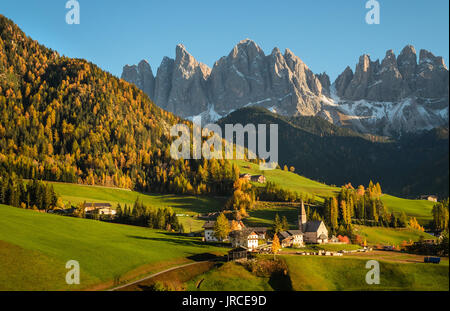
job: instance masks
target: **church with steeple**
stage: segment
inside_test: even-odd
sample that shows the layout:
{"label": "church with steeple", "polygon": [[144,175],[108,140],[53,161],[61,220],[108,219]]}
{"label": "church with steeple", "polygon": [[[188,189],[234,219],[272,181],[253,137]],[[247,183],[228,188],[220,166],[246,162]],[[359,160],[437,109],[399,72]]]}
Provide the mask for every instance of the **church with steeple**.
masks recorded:
{"label": "church with steeple", "polygon": [[299,231],[303,232],[303,241],[306,243],[319,244],[323,244],[328,242],[328,231],[323,221],[320,220],[316,221],[307,221],[307,217],[303,200],[302,200],[298,215],[298,225]]}

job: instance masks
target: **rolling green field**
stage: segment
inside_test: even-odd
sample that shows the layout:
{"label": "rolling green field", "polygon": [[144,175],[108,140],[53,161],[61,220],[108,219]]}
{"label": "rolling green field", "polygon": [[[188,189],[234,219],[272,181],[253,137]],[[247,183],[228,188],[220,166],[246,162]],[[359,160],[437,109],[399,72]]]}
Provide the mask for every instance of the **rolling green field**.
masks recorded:
{"label": "rolling green field", "polygon": [[[409,262],[405,260],[385,260],[377,259],[380,264],[380,284],[370,285],[366,283],[366,275],[369,270],[365,267],[367,262],[372,258],[341,257],[305,256],[291,255],[282,255],[278,256],[287,263],[290,282],[289,287],[296,291],[327,291],[332,290],[355,291],[385,291],[389,290],[398,291],[449,291],[449,269],[448,260],[442,261],[440,265],[427,264],[419,262]],[[236,262],[229,262],[218,268],[213,269],[196,277],[187,283],[187,290],[208,291],[220,291],[224,290],[235,291],[274,290],[271,285],[277,286],[267,277],[258,277]],[[263,257],[271,258],[271,256],[258,256]]]}
{"label": "rolling green field", "polygon": [[88,202],[106,202],[110,203],[115,207],[117,203],[124,204],[133,205],[138,197],[144,204],[155,207],[170,207],[176,212],[188,213],[192,215],[200,213],[204,213],[216,211],[223,206],[224,198],[216,198],[201,196],[178,195],[166,194],[145,194],[118,188],[110,188],[98,186],[92,186],[64,183],[52,183],[55,191],[62,198],[64,203],[70,203],[75,205],[79,203]]}
{"label": "rolling green field", "polygon": [[426,239],[434,239],[433,236],[421,231],[410,228],[400,228],[396,229],[392,228],[377,227],[359,226],[355,225],[355,233],[366,239],[368,244],[373,245],[377,244],[388,245],[400,245],[404,241],[409,242],[410,240],[414,241],[418,241],[421,235]]}
{"label": "rolling green field", "polygon": [[[170,207],[176,213],[192,216],[202,213],[214,212],[222,209],[225,201],[225,198],[211,197],[201,197],[185,195],[159,194],[143,194],[135,191],[131,191],[124,189],[82,185],[63,183],[52,183],[56,193],[60,196],[66,205],[75,205],[85,202],[97,202],[110,203],[115,208],[118,203],[132,206],[138,197],[145,205],[159,208]],[[204,222],[188,216],[182,216],[178,218],[188,232],[193,232],[201,230]]]}
{"label": "rolling green field", "polygon": [[284,253],[286,251],[311,251],[316,252],[320,250],[330,251],[334,252],[343,250],[347,251],[360,249],[363,248],[359,245],[351,244],[322,244],[320,245],[306,245],[305,247],[293,248],[287,248],[283,249]]}
{"label": "rolling green field", "polygon": [[256,276],[244,268],[244,267],[233,262],[228,262],[220,267],[200,275],[187,283],[187,290],[190,291],[271,291],[273,290],[269,283],[269,278],[261,277]]}
{"label": "rolling green field", "polygon": [[370,259],[350,258],[342,257],[338,258],[334,257],[320,257],[316,256],[312,257],[302,256],[281,256],[287,262],[293,290],[300,291],[316,290],[317,291],[340,290],[346,291],[363,290],[373,290],[428,291],[432,290],[443,291],[449,291],[449,270],[448,261],[444,262],[439,265],[420,263],[407,263],[380,261],[380,284],[368,285],[365,280],[366,273],[370,270],[365,268],[366,262]]}
{"label": "rolling green field", "polygon": [[[0,205],[0,290],[59,290],[91,288],[103,283],[106,287],[113,285],[112,280],[119,277],[122,281],[160,270],[178,264],[188,262],[190,257],[198,254],[224,252],[226,248],[215,246],[201,242],[200,238],[190,238],[145,228],[109,223],[98,221],[53,215]],[[78,260],[81,268],[81,284],[77,286],[68,286],[65,282],[65,265],[68,260]]]}
{"label": "rolling green field", "polygon": [[[328,197],[334,195],[340,188],[330,186],[320,183],[299,175],[295,173],[283,171],[278,169],[261,171],[258,164],[251,163],[243,160],[234,160],[233,162],[239,166],[241,173],[249,173],[255,175],[260,174],[265,176],[268,181],[274,182],[280,185],[284,188],[301,193],[307,193],[316,195],[318,201],[323,201],[322,197]],[[254,184],[258,186],[261,184]]]}
{"label": "rolling green field", "polygon": [[[284,188],[301,193],[306,193],[315,195],[315,199],[318,203],[322,203],[324,197],[328,197],[336,195],[340,188],[331,186],[317,182],[301,176],[295,173],[278,170],[273,170],[263,171],[267,179],[280,185]],[[386,205],[389,211],[399,213],[404,212],[411,217],[415,217],[422,225],[427,223],[433,218],[431,213],[434,202],[423,200],[412,200],[395,197],[387,194],[383,194],[381,199]],[[263,174],[259,169],[259,165],[241,160],[234,161],[239,167],[241,172],[253,174]],[[248,220],[254,223],[261,222],[261,225],[268,224],[273,218],[274,214],[269,211],[262,212],[256,211],[250,215],[255,218]],[[292,218],[292,210],[288,209],[281,209],[279,214],[284,213],[288,218]],[[261,186],[261,184],[252,183],[257,186]]]}
{"label": "rolling green field", "polygon": [[[84,202],[109,202],[115,207],[117,203],[132,205],[138,196],[146,205],[157,207],[170,207],[177,213],[189,215],[193,215],[221,210],[227,198],[181,195],[144,194],[117,188],[111,188],[60,183],[52,183],[56,191],[62,198],[64,203],[76,204]],[[335,195],[339,188],[333,187],[308,179],[297,174],[280,170],[271,170],[263,172],[267,180],[276,182],[286,189],[314,195],[317,202],[322,203],[324,197]],[[434,202],[422,200],[411,200],[399,198],[384,194],[382,198],[389,210],[397,213],[404,212],[409,216],[416,217],[420,223],[424,224],[431,220],[431,212]],[[276,213],[287,217],[291,224],[296,223],[297,211],[295,207],[286,205],[261,208],[257,208],[249,213],[250,217],[245,220],[250,225],[264,226],[271,225]],[[234,160],[242,172],[248,172],[252,174],[260,174],[259,165],[241,160]],[[200,230],[203,222],[189,217],[180,217],[180,221],[185,227],[196,231]],[[258,187],[262,184],[253,184]]]}

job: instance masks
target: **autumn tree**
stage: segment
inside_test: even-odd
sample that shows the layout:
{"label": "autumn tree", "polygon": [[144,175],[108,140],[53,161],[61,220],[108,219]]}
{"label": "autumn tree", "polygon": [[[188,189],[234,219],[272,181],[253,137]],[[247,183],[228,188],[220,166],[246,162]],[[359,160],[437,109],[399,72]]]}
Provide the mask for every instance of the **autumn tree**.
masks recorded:
{"label": "autumn tree", "polygon": [[275,234],[273,238],[272,245],[272,249],[271,247],[272,252],[274,255],[274,256],[280,251],[281,247],[279,239],[277,234]]}
{"label": "autumn tree", "polygon": [[217,217],[215,224],[214,225],[214,236],[220,241],[221,241],[225,240],[228,236],[230,232],[230,227],[228,219],[226,217],[223,212]]}

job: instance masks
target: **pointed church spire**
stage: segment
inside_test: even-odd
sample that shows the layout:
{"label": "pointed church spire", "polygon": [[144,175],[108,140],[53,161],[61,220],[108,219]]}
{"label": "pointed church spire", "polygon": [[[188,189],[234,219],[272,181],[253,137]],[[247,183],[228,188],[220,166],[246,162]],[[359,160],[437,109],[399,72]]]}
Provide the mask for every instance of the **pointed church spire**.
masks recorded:
{"label": "pointed church spire", "polygon": [[301,200],[301,206],[299,210],[298,221],[299,231],[300,229],[303,233],[306,228],[306,224],[307,220],[306,213],[303,200]]}

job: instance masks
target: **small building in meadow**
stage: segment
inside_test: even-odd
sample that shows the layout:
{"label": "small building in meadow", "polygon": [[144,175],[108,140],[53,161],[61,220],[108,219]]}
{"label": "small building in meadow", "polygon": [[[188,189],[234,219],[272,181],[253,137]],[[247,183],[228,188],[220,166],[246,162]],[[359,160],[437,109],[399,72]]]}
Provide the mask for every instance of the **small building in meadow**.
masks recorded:
{"label": "small building in meadow", "polygon": [[251,181],[261,183],[266,183],[266,177],[263,175],[252,175],[251,177]]}
{"label": "small building in meadow", "polygon": [[116,215],[116,210],[112,208],[111,204],[109,203],[92,203],[88,202],[90,203],[84,203],[84,211],[87,215],[97,213],[101,216],[102,215],[112,216]]}
{"label": "small building in meadow", "polygon": [[434,202],[437,202],[438,200],[437,196],[435,195],[421,195],[420,198],[422,200],[426,200]]}
{"label": "small building in meadow", "polygon": [[244,174],[240,174],[239,177],[241,179],[246,179],[244,180],[250,181],[251,179],[251,175],[248,173],[242,173]]}

